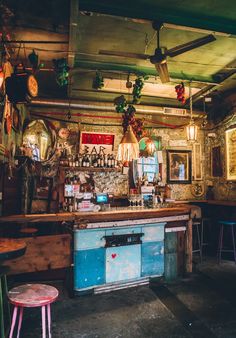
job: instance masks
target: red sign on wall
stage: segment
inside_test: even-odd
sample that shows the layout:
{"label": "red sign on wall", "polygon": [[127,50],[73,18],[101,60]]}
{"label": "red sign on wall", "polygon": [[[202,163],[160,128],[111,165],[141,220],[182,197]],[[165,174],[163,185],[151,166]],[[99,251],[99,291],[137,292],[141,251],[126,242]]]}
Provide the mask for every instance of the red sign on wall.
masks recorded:
{"label": "red sign on wall", "polygon": [[114,143],[114,135],[108,134],[90,133],[85,133],[83,132],[81,136],[81,142],[82,144],[99,145],[113,145]]}

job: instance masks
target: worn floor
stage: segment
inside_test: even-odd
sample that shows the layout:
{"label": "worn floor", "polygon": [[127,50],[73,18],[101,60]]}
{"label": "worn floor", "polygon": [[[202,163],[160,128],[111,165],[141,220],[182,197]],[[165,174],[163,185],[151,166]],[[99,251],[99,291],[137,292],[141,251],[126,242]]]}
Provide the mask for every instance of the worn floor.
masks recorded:
{"label": "worn floor", "polygon": [[[223,338],[236,338],[236,265],[232,262],[224,262],[219,266],[214,259],[207,259],[197,266],[196,271],[191,277],[171,284],[152,283],[150,287],[140,287],[118,291],[100,295],[69,298],[61,283],[54,283],[60,290],[60,297],[57,302],[52,305],[52,316],[53,320],[52,331],[52,338],[120,338],[183,338],[187,337],[206,338],[216,337]],[[25,310],[21,338],[34,338],[41,337],[41,321],[39,308]]]}

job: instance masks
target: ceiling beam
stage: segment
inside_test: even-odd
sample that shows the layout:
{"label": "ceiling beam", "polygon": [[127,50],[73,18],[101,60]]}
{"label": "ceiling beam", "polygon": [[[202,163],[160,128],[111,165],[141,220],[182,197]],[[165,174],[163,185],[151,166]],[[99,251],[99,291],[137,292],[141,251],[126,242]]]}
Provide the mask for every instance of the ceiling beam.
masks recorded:
{"label": "ceiling beam", "polygon": [[68,61],[68,65],[71,69],[72,68],[74,67],[74,63],[76,48],[76,42],[78,29],[78,25],[79,7],[78,0],[70,0],[70,17],[69,36],[69,44]]}
{"label": "ceiling beam", "polygon": [[[87,60],[80,59],[75,61],[75,68],[71,72],[71,77],[79,71],[79,69],[85,69],[105,71],[114,71],[123,72],[127,74],[131,73],[139,75],[144,74],[149,76],[153,76],[158,78],[159,76],[155,68],[156,67],[147,67],[134,64],[114,63],[101,62],[97,61]],[[194,76],[191,75],[191,78],[186,77],[181,73],[170,73],[171,80],[180,81],[189,81],[210,84],[216,84],[212,77]]]}
{"label": "ceiling beam", "polygon": [[[83,11],[94,12],[118,16],[143,19],[154,21],[155,20],[161,21],[161,22],[198,28],[236,35],[236,26],[235,21],[228,16],[223,17],[222,13],[214,14],[214,11],[200,10],[191,10],[191,6],[189,3],[183,10],[183,7],[179,7],[174,3],[175,7],[170,5],[168,2],[164,5],[154,1],[145,2],[141,1],[127,1],[123,0],[121,1],[99,0],[101,1],[93,0],[80,0],[80,10]],[[233,2],[231,2],[232,12],[234,12],[235,8]],[[229,7],[227,9],[230,14]]]}

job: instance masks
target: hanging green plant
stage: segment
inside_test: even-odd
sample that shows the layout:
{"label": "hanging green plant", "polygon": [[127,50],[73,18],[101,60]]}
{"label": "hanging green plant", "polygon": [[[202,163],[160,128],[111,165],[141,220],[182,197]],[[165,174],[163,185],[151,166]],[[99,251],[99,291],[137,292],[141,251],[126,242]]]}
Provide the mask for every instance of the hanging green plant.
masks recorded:
{"label": "hanging green plant", "polygon": [[125,95],[123,95],[116,97],[113,102],[115,106],[116,112],[121,113],[123,113],[124,112],[127,105],[127,102],[125,97],[123,96]]}
{"label": "hanging green plant", "polygon": [[100,72],[96,72],[95,78],[94,78],[92,87],[94,88],[92,89],[102,89],[104,86],[104,80],[102,74]]}
{"label": "hanging green plant", "polygon": [[146,76],[138,76],[135,81],[133,88],[133,93],[132,91],[133,99],[132,103],[135,104],[139,103],[141,97],[141,93],[144,85],[144,81],[148,79],[148,76],[144,75]]}
{"label": "hanging green plant", "polygon": [[66,85],[68,85],[69,69],[69,67],[65,58],[61,58],[61,59],[52,59],[54,71],[56,74],[56,80],[59,86],[62,87]]}

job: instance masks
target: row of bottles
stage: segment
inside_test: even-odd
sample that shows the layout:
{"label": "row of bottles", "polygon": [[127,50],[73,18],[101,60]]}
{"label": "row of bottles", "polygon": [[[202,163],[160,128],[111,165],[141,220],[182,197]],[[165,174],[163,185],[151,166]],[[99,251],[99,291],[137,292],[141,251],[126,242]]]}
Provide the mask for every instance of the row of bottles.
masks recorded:
{"label": "row of bottles", "polygon": [[70,167],[85,167],[104,168],[113,168],[117,166],[117,162],[115,156],[112,154],[86,154],[80,155],[82,154],[73,155],[69,155],[67,156],[63,154],[62,155],[60,159],[60,164],[61,166]]}

